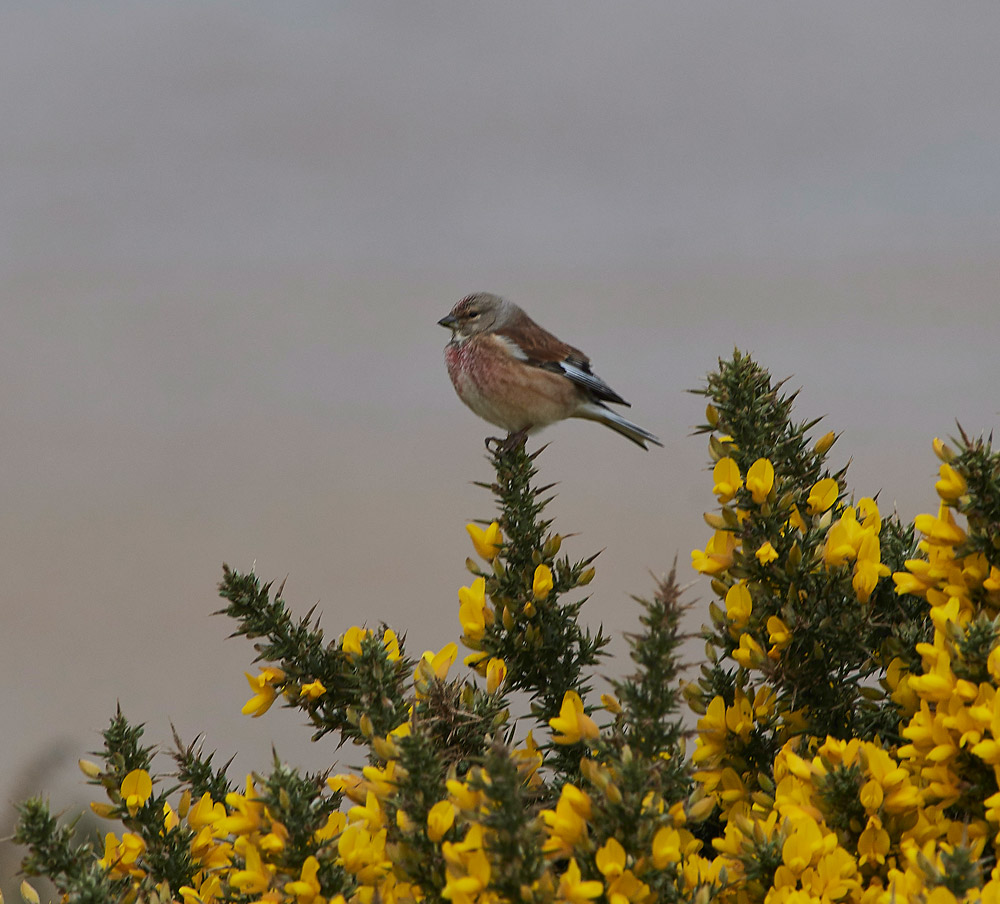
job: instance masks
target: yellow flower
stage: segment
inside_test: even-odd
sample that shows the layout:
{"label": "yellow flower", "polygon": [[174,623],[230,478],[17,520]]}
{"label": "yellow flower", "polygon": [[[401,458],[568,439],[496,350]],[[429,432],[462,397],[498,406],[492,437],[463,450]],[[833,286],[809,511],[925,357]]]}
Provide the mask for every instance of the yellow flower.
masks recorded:
{"label": "yellow flower", "polygon": [[560,901],[565,901],[571,904],[583,904],[602,895],[604,891],[604,887],[602,883],[596,880],[582,881],[580,869],[574,856],[560,879],[558,892]]}
{"label": "yellow flower", "polygon": [[222,896],[222,885],[219,876],[209,876],[199,883],[197,888],[182,885],[178,890],[184,904],[212,904]]}
{"label": "yellow flower", "polygon": [[877,816],[871,815],[866,827],[858,839],[859,866],[863,866],[869,863],[874,864],[884,864],[886,855],[889,851],[891,842],[889,834],[882,826],[881,820]]}
{"label": "yellow flower", "polygon": [[467,644],[477,644],[483,636],[487,623],[487,611],[485,599],[485,579],[481,577],[475,580],[470,587],[461,587],[458,591],[460,603],[459,616],[464,634],[464,639]]}
{"label": "yellow flower", "polygon": [[770,616],[767,621],[766,626],[769,633],[769,641],[778,651],[787,646],[791,639],[791,632],[789,628],[782,619],[777,616]]}
{"label": "yellow flower", "polygon": [[681,837],[677,829],[672,827],[662,827],[655,833],[652,844],[652,858],[654,867],[658,869],[664,869],[670,864],[679,862],[681,858]]}
{"label": "yellow flower", "polygon": [[120,790],[122,799],[130,813],[133,817],[139,808],[148,800],[152,793],[152,782],[149,773],[142,769],[136,769],[128,773],[122,781]]}
{"label": "yellow flower", "polygon": [[622,874],[626,865],[626,853],[619,841],[612,837],[596,852],[595,861],[600,872],[609,880],[613,880]]}
{"label": "yellow flower", "polygon": [[[385,823],[385,814],[381,806],[378,795],[375,790],[369,789],[366,793],[365,802],[349,809],[347,816],[349,823],[364,823],[372,832],[382,828]],[[381,782],[383,777],[379,776],[375,783]]]}
{"label": "yellow flower", "polygon": [[384,872],[386,829],[382,828],[373,833],[361,823],[353,823],[348,825],[338,839],[337,845],[341,866],[364,883],[374,883]]}
{"label": "yellow flower", "polygon": [[533,595],[536,600],[544,600],[553,589],[553,578],[551,570],[546,564],[539,564],[534,573],[532,589]]}
{"label": "yellow flower", "polygon": [[837,481],[832,478],[825,478],[818,481],[811,489],[807,501],[809,515],[816,515],[825,512],[833,506],[839,494],[839,487]]}
{"label": "yellow flower", "polygon": [[[346,817],[344,813],[338,810],[330,814],[324,826],[317,830],[314,834],[314,838],[322,844],[329,841],[334,838],[342,832],[346,824]],[[404,811],[398,810],[397,815]]]}
{"label": "yellow flower", "polygon": [[738,628],[746,624],[752,612],[752,600],[748,587],[743,581],[732,586],[728,591],[725,598],[726,611],[730,621]]}
{"label": "yellow flower", "polygon": [[867,604],[879,578],[890,575],[890,569],[881,563],[880,556],[880,544],[878,535],[873,532],[867,531],[860,545],[852,584],[859,602]]}
{"label": "yellow flower", "polygon": [[748,669],[762,665],[765,659],[764,652],[755,639],[748,634],[745,633],[740,635],[739,647],[733,651],[732,656],[734,660],[744,668]]}
{"label": "yellow flower", "polygon": [[488,661],[486,673],[487,685],[487,692],[492,695],[501,687],[505,680],[507,675],[507,668],[503,659],[494,657]]}
{"label": "yellow flower", "polygon": [[716,574],[729,568],[732,564],[737,541],[733,533],[729,531],[716,531],[704,550],[696,549],[691,552],[692,566],[696,571],[706,574]]}
{"label": "yellow flower", "polygon": [[807,526],[797,506],[798,505],[793,505],[788,521],[788,525],[798,530],[802,533],[806,533]]}
{"label": "yellow flower", "polygon": [[876,501],[870,497],[863,497],[858,501],[857,511],[862,520],[862,527],[866,530],[879,534],[881,527],[881,520],[880,515]]}
{"label": "yellow flower", "polygon": [[766,565],[774,561],[778,558],[778,554],[769,540],[767,541],[759,547],[755,554],[756,557],[762,565]]}
{"label": "yellow flower", "polygon": [[555,743],[565,745],[577,743],[583,740],[589,740],[596,739],[600,733],[596,724],[584,711],[584,705],[579,695],[573,691],[567,691],[564,696],[559,715],[549,720],[549,724],[555,733],[552,738]]}
{"label": "yellow flower", "polygon": [[827,534],[826,543],[824,547],[824,560],[828,568],[835,568],[855,559],[863,539],[867,533],[857,521],[856,510],[851,506],[847,506],[839,520],[832,524]]}
{"label": "yellow flower", "polygon": [[496,558],[502,547],[503,539],[499,525],[495,520],[485,530],[472,523],[465,525],[478,555],[485,560],[490,561]]}
{"label": "yellow flower", "polygon": [[270,884],[271,876],[271,870],[263,863],[258,849],[252,844],[246,844],[244,851],[244,869],[231,871],[228,878],[229,884],[245,895],[259,894],[267,890]]}
{"label": "yellow flower", "polygon": [[319,862],[315,856],[309,855],[303,863],[300,874],[300,879],[285,884],[284,889],[285,893],[295,897],[298,904],[310,904],[320,893],[321,887],[317,877]]}
{"label": "yellow flower", "polygon": [[731,500],[742,486],[742,480],[738,465],[731,457],[725,457],[718,461],[713,470],[713,478],[714,482],[713,491],[722,505]]}
{"label": "yellow flower", "polygon": [[466,783],[455,779],[446,780],[446,786],[453,802],[459,809],[472,812],[477,812],[483,800],[483,792],[471,790]]}
{"label": "yellow flower", "polygon": [[541,780],[537,773],[543,762],[543,757],[538,745],[534,740],[532,731],[529,732],[522,747],[513,749],[512,759],[525,784],[530,788],[536,788],[541,784]]}
{"label": "yellow flower", "polygon": [[387,651],[386,654],[389,661],[395,662],[401,660],[401,654],[397,635],[392,629],[386,628],[383,634],[383,645]]}
{"label": "yellow flower", "polygon": [[870,779],[861,788],[859,792],[859,800],[869,814],[873,814],[881,807],[884,797],[884,793],[882,787],[876,779]]}
{"label": "yellow flower", "polygon": [[437,842],[447,833],[454,823],[456,816],[456,807],[448,800],[443,800],[438,802],[429,810],[427,818],[428,829],[427,836],[430,841]]}
{"label": "yellow flower", "polygon": [[445,679],[451,666],[457,657],[457,645],[452,642],[447,644],[436,654],[431,651],[425,651],[422,655],[421,664],[425,663],[429,666],[435,677],[441,680]]}
{"label": "yellow flower", "polygon": [[799,875],[812,863],[814,858],[820,854],[823,842],[823,834],[812,817],[800,814],[794,821],[791,830],[782,847],[782,856],[784,864],[795,874]]}
{"label": "yellow flower", "polygon": [[97,861],[100,866],[106,870],[111,870],[116,867],[118,860],[118,845],[117,836],[112,832],[107,832],[104,837],[104,856]]}
{"label": "yellow flower", "polygon": [[229,809],[229,815],[214,822],[213,828],[224,834],[242,835],[247,836],[259,831],[264,815],[264,806],[257,797],[252,774],[248,775],[246,781],[246,793],[230,792],[226,795],[225,801]]}
{"label": "yellow flower", "polygon": [[457,904],[470,904],[474,901],[483,900],[479,895],[489,884],[492,870],[489,857],[483,849],[482,827],[474,825],[470,828],[461,842],[442,842],[441,850],[446,862],[446,883],[441,895],[446,899],[453,901]]}
{"label": "yellow flower", "polygon": [[644,902],[649,898],[650,890],[648,886],[637,878],[631,870],[626,870],[610,884],[607,890],[607,896],[609,904],[635,904],[635,902]]}
{"label": "yellow flower", "polygon": [[926,535],[930,543],[952,546],[962,543],[966,538],[965,532],[957,526],[950,510],[942,503],[938,518],[928,514],[917,515],[914,520],[914,525],[918,531]]}
{"label": "yellow flower", "polygon": [[189,809],[187,819],[189,827],[196,832],[201,829],[210,826],[227,815],[224,804],[213,801],[209,793],[205,792],[196,804]]}
{"label": "yellow flower", "polygon": [[327,778],[326,782],[329,788],[335,793],[342,793],[350,799],[356,802],[362,802],[365,798],[365,792],[362,787],[363,783],[360,777],[355,773],[341,773]]}
{"label": "yellow flower", "polygon": [[362,650],[360,642],[371,635],[372,631],[356,626],[352,626],[344,634],[341,644],[341,649],[347,654],[353,656],[361,655]]}
{"label": "yellow flower", "polygon": [[766,458],[760,458],[752,464],[748,471],[746,479],[746,488],[750,491],[754,502],[758,505],[765,503],[774,483],[774,469],[772,463]]}
{"label": "yellow flower", "polygon": [[486,668],[490,657],[488,652],[484,651],[476,651],[465,656],[463,660],[463,664],[472,669],[482,676],[485,676]]}
{"label": "yellow flower", "polygon": [[326,693],[326,689],[321,680],[317,679],[312,682],[304,684],[300,688],[300,696],[304,696],[314,700],[322,696]]}
{"label": "yellow flower", "polygon": [[698,741],[698,746],[692,757],[692,762],[697,765],[725,752],[727,730],[725,701],[722,696],[716,695],[707,707],[705,715],[698,721],[697,725],[699,730]]}
{"label": "yellow flower", "polygon": [[272,667],[263,667],[257,677],[245,672],[246,677],[254,695],[242,708],[242,713],[251,715],[256,718],[266,713],[276,698],[277,691],[274,685],[283,681],[285,676],[282,670]]}
{"label": "yellow flower", "polygon": [[942,499],[948,502],[954,502],[967,492],[967,484],[963,476],[956,471],[951,465],[945,463],[939,468],[940,478],[935,484],[935,488]]}

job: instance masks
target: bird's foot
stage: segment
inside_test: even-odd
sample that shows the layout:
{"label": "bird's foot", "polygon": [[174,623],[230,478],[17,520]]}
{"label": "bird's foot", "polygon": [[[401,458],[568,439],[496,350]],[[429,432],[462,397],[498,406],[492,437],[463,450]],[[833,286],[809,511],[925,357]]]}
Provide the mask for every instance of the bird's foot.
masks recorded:
{"label": "bird's foot", "polygon": [[528,429],[526,428],[510,434],[504,439],[497,437],[488,437],[485,442],[487,450],[494,454],[503,455],[511,452],[519,446],[524,447],[528,434]]}

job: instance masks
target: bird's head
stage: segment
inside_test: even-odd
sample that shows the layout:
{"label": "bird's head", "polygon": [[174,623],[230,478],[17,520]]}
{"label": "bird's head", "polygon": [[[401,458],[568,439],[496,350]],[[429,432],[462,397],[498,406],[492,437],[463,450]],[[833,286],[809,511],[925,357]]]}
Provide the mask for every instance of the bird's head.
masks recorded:
{"label": "bird's head", "polygon": [[494,331],[508,321],[513,313],[519,310],[513,304],[498,296],[490,293],[477,293],[465,297],[454,306],[448,315],[438,321],[439,325],[451,329],[454,335],[464,338],[477,334]]}

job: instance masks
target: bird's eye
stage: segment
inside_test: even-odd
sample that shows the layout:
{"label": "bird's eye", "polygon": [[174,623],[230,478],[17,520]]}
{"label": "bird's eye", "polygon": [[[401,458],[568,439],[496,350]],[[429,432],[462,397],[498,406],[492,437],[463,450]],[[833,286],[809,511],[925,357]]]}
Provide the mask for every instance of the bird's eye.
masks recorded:
{"label": "bird's eye", "polygon": [[476,311],[472,311],[467,314],[467,318],[471,320],[472,319],[476,319],[474,318],[478,317],[480,312]]}

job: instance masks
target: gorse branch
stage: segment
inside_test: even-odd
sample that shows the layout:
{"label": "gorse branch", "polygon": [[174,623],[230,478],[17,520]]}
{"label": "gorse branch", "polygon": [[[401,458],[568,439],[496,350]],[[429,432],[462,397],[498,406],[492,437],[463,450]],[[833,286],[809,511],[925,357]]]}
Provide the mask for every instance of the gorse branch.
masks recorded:
{"label": "gorse branch", "polygon": [[[39,798],[21,804],[15,842],[25,846],[24,873],[51,878],[66,904],[251,904],[522,904],[711,904],[951,904],[1000,901],[1000,456],[987,438],[937,441],[939,508],[906,524],[848,487],[847,468],[827,462],[837,435],[811,436],[818,421],[793,419],[795,397],[748,355],[736,352],[705,380],[706,432],[716,506],[705,515],[712,536],[691,554],[693,568],[710,579],[705,662],[695,680],[685,683],[685,617],[693,609],[673,568],[639,604],[637,630],[627,636],[631,663],[598,700],[593,690],[608,638],[579,624],[596,555],[570,560],[548,514],[552,487],[538,483],[539,454],[510,441],[488,447],[497,517],[467,525],[476,556],[465,561],[474,579],[458,591],[457,631],[468,651],[462,671],[454,641],[408,660],[403,639],[387,626],[343,625],[328,639],[311,610],[296,618],[279,588],[224,567],[220,592],[237,634],[253,641],[259,666],[244,713],[261,718],[277,700],[302,711],[317,742],[349,744],[359,762],[333,774],[306,774],[275,756],[267,771],[236,781],[202,744],[176,739],[168,774],[156,771],[162,755],[143,742],[144,729],[116,711],[103,735],[103,747],[80,767],[102,797],[91,808],[111,825],[100,851],[78,841]],[[692,733],[684,700],[699,718]]]}

